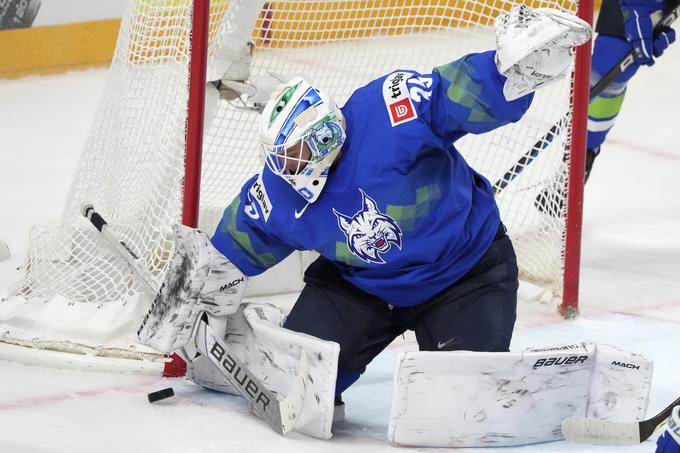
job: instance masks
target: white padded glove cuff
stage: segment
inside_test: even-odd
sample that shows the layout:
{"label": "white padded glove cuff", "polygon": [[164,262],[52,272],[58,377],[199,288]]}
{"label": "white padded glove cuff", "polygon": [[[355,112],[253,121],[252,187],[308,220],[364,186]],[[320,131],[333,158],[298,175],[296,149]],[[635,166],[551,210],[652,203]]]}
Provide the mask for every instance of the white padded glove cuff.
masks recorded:
{"label": "white padded glove cuff", "polygon": [[170,353],[180,348],[188,342],[191,336],[193,326],[199,312],[204,311],[214,316],[224,316],[234,313],[238,308],[245,291],[247,278],[225,257],[213,247],[207,234],[195,229],[176,225],[175,249],[163,282],[151,308],[138,332],[138,336],[143,343],[163,353]]}

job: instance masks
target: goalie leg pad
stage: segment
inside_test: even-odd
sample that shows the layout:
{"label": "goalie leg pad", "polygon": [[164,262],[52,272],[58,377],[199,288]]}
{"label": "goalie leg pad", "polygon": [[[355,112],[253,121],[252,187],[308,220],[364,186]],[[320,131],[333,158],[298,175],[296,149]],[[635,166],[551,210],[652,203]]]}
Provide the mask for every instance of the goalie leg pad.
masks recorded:
{"label": "goalie leg pad", "polygon": [[644,418],[648,402],[652,363],[640,355],[606,345],[580,344],[553,348],[533,349],[518,353],[481,353],[465,351],[447,352],[410,352],[402,355],[396,375],[388,436],[391,442],[401,445],[416,446],[449,447],[509,446],[562,439],[562,421],[569,416],[587,416],[616,421],[628,421]]}
{"label": "goalie leg pad", "polygon": [[228,80],[223,79],[219,81],[213,82],[219,91],[219,97],[228,101],[238,101],[231,104],[238,108],[243,108],[260,112],[262,111],[274,92],[279,89],[281,84],[286,82],[289,78],[279,74],[270,73],[266,76],[254,76],[249,78],[247,82]]}
{"label": "goalie leg pad", "polygon": [[407,446],[452,447],[511,446],[561,439],[561,420],[572,414],[585,414],[588,400],[588,386],[593,359],[594,348],[576,345],[563,350],[519,352],[477,352],[463,351],[441,352],[409,352],[402,354],[395,377],[393,398],[388,433],[391,443]]}
{"label": "goalie leg pad", "polygon": [[[267,389],[276,394],[283,396],[288,395],[297,380],[297,369],[302,354],[306,355],[308,364],[302,409],[295,422],[293,430],[314,437],[324,439],[330,438],[334,411],[335,383],[338,363],[339,347],[337,343],[326,341],[280,327],[283,322],[283,313],[274,305],[247,303],[239,311],[228,317],[225,340],[231,353],[237,356],[253,375],[258,378]],[[203,359],[207,351],[199,351],[203,353],[190,365],[191,374],[190,378],[200,385],[216,390],[238,395],[239,393],[220,373],[209,359]]]}
{"label": "goalie leg pad", "polygon": [[647,410],[652,377],[653,363],[639,354],[622,350],[612,346],[602,344],[596,346],[595,364],[590,384],[587,417],[595,418],[615,422],[629,422],[633,420],[643,420]]}
{"label": "goalie leg pad", "polygon": [[[200,343],[196,337],[198,333],[197,329],[197,325],[192,335],[194,341],[189,341],[183,348],[180,355],[185,359],[187,367],[185,377],[199,385],[213,390],[238,396],[240,395],[239,390],[225,378],[224,374],[217,369],[204,351],[200,347]],[[216,335],[221,338],[225,338],[227,325],[229,317],[218,318],[214,317],[210,317],[210,324]]]}
{"label": "goalie leg pad", "polygon": [[190,340],[198,313],[204,311],[213,316],[221,317],[235,312],[238,308],[245,292],[246,278],[231,262],[212,246],[208,235],[198,230],[178,225],[175,229],[175,249],[163,282],[148,313],[138,331],[138,336],[143,343],[163,353],[170,353],[180,349]]}

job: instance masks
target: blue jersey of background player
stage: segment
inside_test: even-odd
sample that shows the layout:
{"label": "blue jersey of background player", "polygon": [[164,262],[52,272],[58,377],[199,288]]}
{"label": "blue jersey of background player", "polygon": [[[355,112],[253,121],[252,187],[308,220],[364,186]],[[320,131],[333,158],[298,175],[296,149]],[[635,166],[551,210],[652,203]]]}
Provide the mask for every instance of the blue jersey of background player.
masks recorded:
{"label": "blue jersey of background player", "polygon": [[588,178],[595,158],[613,125],[621,109],[628,83],[642,65],[653,65],[655,58],[660,57],[668,46],[675,41],[675,31],[670,28],[664,28],[654,36],[654,23],[659,21],[660,15],[668,11],[678,4],[677,0],[603,0],[595,29],[597,33],[593,50],[590,86],[592,87],[628,53],[632,50],[636,61],[589,103],[588,124],[586,178]]}

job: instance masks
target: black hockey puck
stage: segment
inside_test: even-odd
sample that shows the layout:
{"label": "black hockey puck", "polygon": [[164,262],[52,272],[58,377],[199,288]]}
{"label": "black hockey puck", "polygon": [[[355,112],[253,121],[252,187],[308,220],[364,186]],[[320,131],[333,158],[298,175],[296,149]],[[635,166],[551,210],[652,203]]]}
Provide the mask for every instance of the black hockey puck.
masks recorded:
{"label": "black hockey puck", "polygon": [[148,402],[153,403],[174,396],[174,391],[172,387],[169,387],[158,391],[152,392],[148,394]]}

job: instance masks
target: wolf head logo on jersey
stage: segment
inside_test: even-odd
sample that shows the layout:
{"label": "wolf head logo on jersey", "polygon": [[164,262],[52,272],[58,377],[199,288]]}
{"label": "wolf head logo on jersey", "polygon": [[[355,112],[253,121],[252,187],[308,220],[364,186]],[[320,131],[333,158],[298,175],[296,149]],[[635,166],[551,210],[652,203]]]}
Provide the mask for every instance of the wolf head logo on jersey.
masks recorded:
{"label": "wolf head logo on jersey", "polygon": [[339,226],[347,238],[347,244],[350,252],[365,262],[381,264],[385,262],[380,255],[389,251],[393,245],[400,249],[402,245],[402,231],[394,219],[380,212],[375,201],[368,196],[363,190],[359,189],[362,195],[362,208],[353,216],[346,216],[332,209],[338,220]]}

